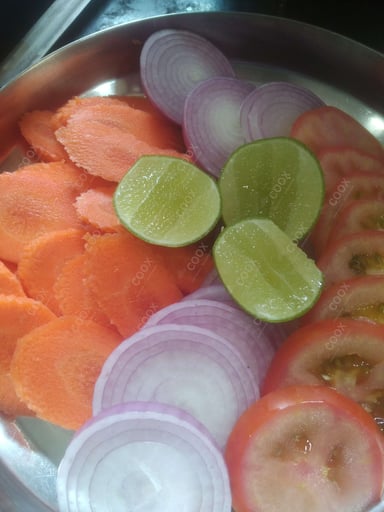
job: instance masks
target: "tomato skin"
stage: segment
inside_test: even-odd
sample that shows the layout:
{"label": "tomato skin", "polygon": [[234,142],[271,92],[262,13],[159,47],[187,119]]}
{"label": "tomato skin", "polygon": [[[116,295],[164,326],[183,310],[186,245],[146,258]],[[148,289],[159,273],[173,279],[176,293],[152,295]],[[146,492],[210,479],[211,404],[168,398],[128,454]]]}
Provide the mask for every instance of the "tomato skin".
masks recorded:
{"label": "tomato skin", "polygon": [[384,161],[352,146],[339,146],[337,147],[328,147],[323,149],[318,152],[318,158],[324,174],[326,193],[330,191],[343,177],[348,177],[351,173],[358,172],[384,172]]}
{"label": "tomato skin", "polygon": [[[326,288],[322,293],[319,299],[312,309],[305,315],[301,319],[301,325],[307,325],[307,324],[328,318],[352,318],[380,324],[384,324],[384,312],[381,307],[384,303],[384,276],[362,276],[342,281]],[[377,306],[380,312],[375,315],[369,314],[369,308]]]}
{"label": "tomato skin", "polygon": [[310,236],[313,247],[317,256],[321,255],[328,243],[332,227],[338,219],[339,212],[353,201],[363,199],[384,200],[384,173],[368,173],[360,172],[358,173],[352,173],[347,177],[343,177],[326,196],[317,222]]}
{"label": "tomato skin", "polygon": [[[225,457],[229,473],[233,499],[233,506],[236,512],[259,512],[281,510],[297,510],[294,502],[290,503],[284,502],[273,508],[266,507],[262,504],[254,503],[248,492],[253,480],[257,475],[252,473],[253,464],[248,459],[253,456],[252,447],[253,442],[262,430],[267,430],[270,423],[273,427],[273,421],[280,418],[285,414],[295,414],[298,405],[301,407],[321,405],[325,405],[358,426],[362,439],[368,440],[370,464],[369,468],[372,487],[372,495],[364,507],[355,510],[361,512],[368,506],[380,500],[383,487],[383,456],[380,437],[376,425],[370,416],[359,405],[332,389],[322,386],[289,386],[266,394],[241,415],[229,437],[225,453]],[[280,494],[284,482],[279,480],[279,488],[274,489],[276,496]],[[255,467],[264,465],[262,460],[253,460]],[[325,502],[323,512],[329,512]],[[294,471],[296,462],[292,461],[292,468]],[[313,493],[319,493],[314,485]]]}
{"label": "tomato skin", "polygon": [[351,201],[338,212],[336,220],[331,229],[328,240],[328,244],[332,243],[336,240],[350,234],[370,230],[376,230],[384,233],[384,202],[379,200],[371,199],[363,199]]}
{"label": "tomato skin", "polygon": [[365,230],[367,231],[348,234],[332,243],[329,243],[322,254],[317,261],[317,265],[323,273],[324,279],[324,287],[326,287],[345,280],[364,275],[382,275],[384,270],[384,232],[371,230]]}
{"label": "tomato skin", "polygon": [[[384,390],[384,376],[381,369],[384,364],[384,326],[351,319],[327,319],[310,324],[298,329],[287,338],[277,351],[269,367],[262,386],[261,393],[263,395],[280,388],[292,385],[326,385],[334,389],[361,404],[368,404],[373,393]],[[359,360],[355,358],[352,367],[344,368],[340,365],[341,357],[350,357],[353,353]],[[382,422],[383,418],[378,418],[378,424]],[[357,366],[361,360],[360,372]],[[339,366],[332,366],[339,360]],[[365,373],[369,365],[369,373]],[[326,372],[326,379],[322,378]],[[376,411],[373,416],[377,415]]]}
{"label": "tomato skin", "polygon": [[316,154],[326,148],[342,146],[351,146],[381,160],[384,160],[384,151],[380,143],[367,129],[351,116],[345,112],[333,106],[324,106],[307,111],[299,116],[294,123],[291,129],[291,136],[301,141],[305,144]]}

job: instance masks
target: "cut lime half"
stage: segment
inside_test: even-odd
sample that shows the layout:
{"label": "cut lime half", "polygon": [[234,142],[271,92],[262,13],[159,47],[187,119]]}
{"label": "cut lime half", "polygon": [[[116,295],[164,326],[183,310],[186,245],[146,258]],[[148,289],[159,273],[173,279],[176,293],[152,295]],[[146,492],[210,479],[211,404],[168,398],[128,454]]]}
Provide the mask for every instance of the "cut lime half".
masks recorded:
{"label": "cut lime half", "polygon": [[219,192],[216,182],[206,173],[187,161],[173,157],[149,155],[141,157],[129,170],[118,185],[114,195],[114,206],[121,223],[134,234],[142,239],[154,244],[172,247],[188,245],[204,237],[216,225],[221,213],[221,201]]}
{"label": "cut lime half", "polygon": [[265,217],[274,221],[291,239],[296,240],[302,239],[314,224],[319,214],[324,198],[324,182],[322,170],[316,156],[304,145],[295,139],[283,137],[258,140],[244,145],[235,150],[226,162],[219,180],[219,187],[222,198],[222,213],[225,224],[230,225],[246,218]]}
{"label": "cut lime half", "polygon": [[283,322],[302,316],[316,301],[320,293],[322,285],[322,274],[313,261],[272,221],[268,219],[246,219],[224,229],[218,237],[213,248],[213,254],[218,272],[225,286],[236,302],[248,312],[261,320],[272,322]]}

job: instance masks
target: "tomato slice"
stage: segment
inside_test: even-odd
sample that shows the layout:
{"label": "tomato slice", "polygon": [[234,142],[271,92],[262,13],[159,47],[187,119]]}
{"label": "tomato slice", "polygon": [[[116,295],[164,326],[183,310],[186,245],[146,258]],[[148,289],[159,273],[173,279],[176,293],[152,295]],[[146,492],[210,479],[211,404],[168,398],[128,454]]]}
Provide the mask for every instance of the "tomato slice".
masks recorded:
{"label": "tomato slice", "polygon": [[378,158],[371,155],[354,147],[343,146],[341,147],[328,147],[323,149],[318,152],[318,158],[324,174],[325,187],[327,192],[333,189],[336,184],[344,177],[356,172],[384,172],[384,162]]}
{"label": "tomato slice", "polygon": [[312,309],[306,315],[301,318],[301,325],[307,325],[307,324],[328,318],[350,318],[380,324],[384,324],[384,276],[363,276],[346,280],[335,284],[325,289]]}
{"label": "tomato slice", "polygon": [[317,155],[326,148],[344,146],[351,146],[381,160],[384,160],[384,151],[379,141],[361,124],[350,115],[335,107],[331,106],[324,106],[307,111],[299,116],[294,123],[291,129],[291,136],[299,140],[305,144]]}
{"label": "tomato slice", "polygon": [[344,208],[342,208],[339,212],[331,230],[329,235],[328,242],[330,244],[336,240],[346,235],[367,230],[375,230],[384,232],[384,202],[379,200],[370,199],[350,201]]}
{"label": "tomato slice", "polygon": [[256,402],[240,417],[229,438],[225,455],[230,477],[234,509],[238,512],[280,512],[284,510],[299,512],[362,512],[380,499],[383,479],[383,459],[380,436],[376,424],[367,412],[355,402],[326,386],[290,386],[269,393]]}
{"label": "tomato slice", "polygon": [[276,389],[292,385],[325,385],[331,387],[359,403],[374,419],[380,430],[384,433],[384,329],[378,325],[351,319],[326,319],[300,328],[290,335],[276,353],[270,365],[263,383],[262,395]]}
{"label": "tomato slice", "polygon": [[328,286],[357,276],[368,275],[384,275],[384,232],[371,230],[351,234],[343,237],[328,245],[317,262],[317,265],[323,273],[324,279],[324,286]]}
{"label": "tomato slice", "polygon": [[323,251],[327,245],[332,227],[338,219],[339,212],[353,201],[363,199],[384,200],[384,173],[368,173],[360,172],[358,173],[352,173],[347,177],[343,177],[337,184],[332,191],[327,194],[317,222],[311,234],[310,238],[316,255],[319,256]]}

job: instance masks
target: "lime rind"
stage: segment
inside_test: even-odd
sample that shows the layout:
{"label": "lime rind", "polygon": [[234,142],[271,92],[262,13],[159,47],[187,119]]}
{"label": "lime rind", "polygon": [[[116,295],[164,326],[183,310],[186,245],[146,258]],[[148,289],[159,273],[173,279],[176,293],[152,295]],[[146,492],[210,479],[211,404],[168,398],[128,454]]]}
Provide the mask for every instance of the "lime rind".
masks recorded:
{"label": "lime rind", "polygon": [[324,199],[325,189],[323,173],[317,158],[312,151],[299,141],[286,137],[276,137],[263,139],[242,145],[231,154],[222,170],[218,183],[219,188],[222,199],[222,215],[224,223],[228,226],[247,218],[264,217],[273,220],[293,240],[300,240],[308,233],[317,221]]}
{"label": "lime rind", "polygon": [[283,322],[292,320],[305,314],[317,300],[321,292],[324,277],[313,261],[270,219],[256,218],[244,220],[225,228],[218,237],[213,247],[213,254],[217,270],[224,285],[234,300],[246,311],[260,320],[271,322]]}
{"label": "lime rind", "polygon": [[215,180],[206,173],[187,161],[180,158],[164,156],[148,155],[140,158],[125,175],[118,185],[114,195],[114,207],[121,224],[138,237],[152,244],[173,247],[188,245],[199,240],[209,233],[216,225],[221,215],[221,197]]}

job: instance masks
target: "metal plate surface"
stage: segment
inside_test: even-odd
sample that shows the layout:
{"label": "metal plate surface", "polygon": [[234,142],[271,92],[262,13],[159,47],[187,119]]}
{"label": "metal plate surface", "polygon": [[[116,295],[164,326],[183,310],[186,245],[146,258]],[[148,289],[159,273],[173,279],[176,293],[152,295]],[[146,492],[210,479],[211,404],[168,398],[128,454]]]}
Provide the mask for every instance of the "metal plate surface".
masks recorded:
{"label": "metal plate surface", "polygon": [[[0,170],[10,171],[34,160],[33,150],[19,146],[18,121],[23,113],[33,109],[56,108],[73,95],[139,93],[140,89],[138,69],[139,54],[144,41],[154,31],[164,28],[180,28],[193,31],[206,37],[219,47],[233,62],[239,76],[258,83],[274,80],[288,80],[308,86],[328,103],[346,110],[363,124],[384,143],[384,55],[344,37],[320,28],[281,18],[245,13],[206,12],[200,13],[167,15],[129,23],[105,30],[72,43],[50,55],[19,76],[0,92]],[[57,467],[72,433],[35,419],[20,418],[15,423],[0,418],[0,512],[39,512],[56,511],[55,482]]]}

